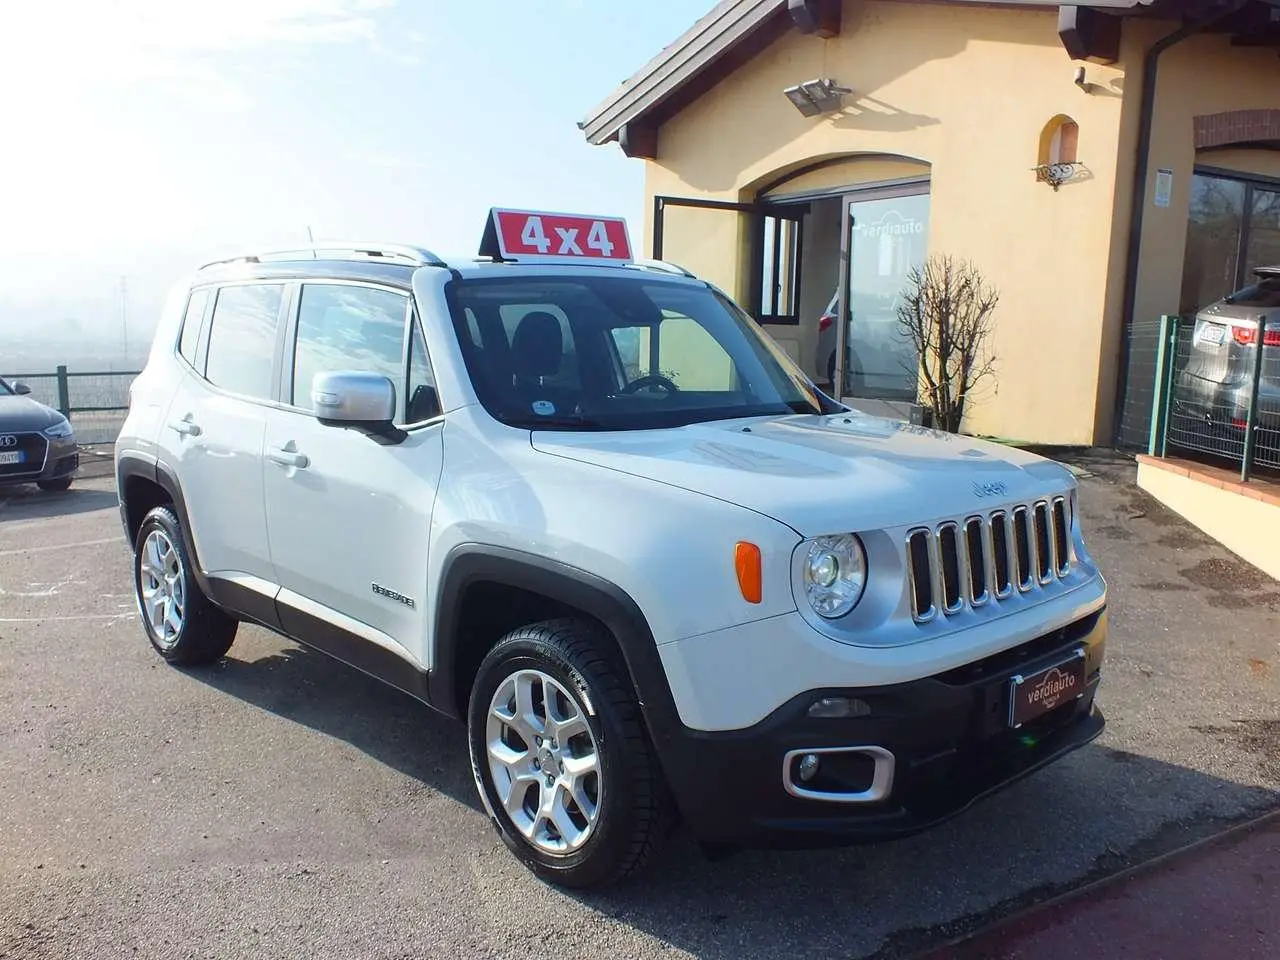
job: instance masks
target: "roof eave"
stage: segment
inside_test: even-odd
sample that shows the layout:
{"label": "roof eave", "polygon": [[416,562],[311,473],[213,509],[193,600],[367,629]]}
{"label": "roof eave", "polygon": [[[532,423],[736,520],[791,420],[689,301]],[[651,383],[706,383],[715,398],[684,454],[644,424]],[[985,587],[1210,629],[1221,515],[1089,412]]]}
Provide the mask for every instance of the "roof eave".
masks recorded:
{"label": "roof eave", "polygon": [[645,65],[588,114],[580,126],[589,143],[599,145],[615,140],[623,125],[646,113],[706,67],[714,59],[767,20],[770,15],[787,4],[787,0],[721,0],[713,9]]}
{"label": "roof eave", "polygon": [[[616,140],[625,124],[640,122],[708,66],[766,23],[772,15],[790,6],[788,0],[720,0],[713,9],[623,83],[607,98],[594,108],[578,125],[590,145],[602,145]],[[947,0],[956,3],[1006,4],[1023,7],[1083,6],[1118,11],[1151,5],[1159,0]]]}

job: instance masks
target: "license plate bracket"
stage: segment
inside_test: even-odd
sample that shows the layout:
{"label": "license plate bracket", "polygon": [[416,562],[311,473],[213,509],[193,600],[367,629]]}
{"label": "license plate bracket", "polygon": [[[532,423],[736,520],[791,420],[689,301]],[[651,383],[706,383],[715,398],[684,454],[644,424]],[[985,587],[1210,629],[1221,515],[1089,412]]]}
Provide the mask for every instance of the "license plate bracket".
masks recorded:
{"label": "license plate bracket", "polygon": [[1086,651],[1081,647],[1062,660],[1029,674],[1015,674],[1009,681],[1008,726],[1015,729],[1051,711],[1084,696],[1086,685]]}

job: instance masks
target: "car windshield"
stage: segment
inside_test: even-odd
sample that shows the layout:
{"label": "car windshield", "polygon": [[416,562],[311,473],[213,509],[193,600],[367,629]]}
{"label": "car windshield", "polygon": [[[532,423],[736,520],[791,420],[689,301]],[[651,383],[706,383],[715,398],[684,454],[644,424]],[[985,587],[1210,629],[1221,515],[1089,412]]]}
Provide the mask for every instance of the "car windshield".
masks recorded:
{"label": "car windshield", "polygon": [[498,420],[521,428],[621,430],[679,426],[697,422],[764,415],[829,413],[844,409],[820,392],[776,344],[739,307],[710,287],[685,282],[603,276],[543,278],[485,278],[452,281],[446,289],[451,313],[472,382],[483,405]]}

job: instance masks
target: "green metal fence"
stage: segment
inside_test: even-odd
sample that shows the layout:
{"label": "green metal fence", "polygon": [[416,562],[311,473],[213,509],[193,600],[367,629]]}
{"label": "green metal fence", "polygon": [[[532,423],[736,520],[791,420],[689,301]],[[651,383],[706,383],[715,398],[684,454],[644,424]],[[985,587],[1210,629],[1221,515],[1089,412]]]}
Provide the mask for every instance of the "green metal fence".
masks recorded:
{"label": "green metal fence", "polygon": [[1200,381],[1188,367],[1196,347],[1197,332],[1194,317],[1161,316],[1156,344],[1150,424],[1147,448],[1149,455],[1161,457],[1177,456],[1235,469],[1244,483],[1257,474],[1265,474],[1272,480],[1280,471],[1280,337],[1275,330],[1268,331],[1265,316],[1258,317],[1256,332],[1248,332],[1244,340],[1222,345],[1244,353],[1244,365],[1220,383]]}
{"label": "green metal fence", "polygon": [[128,410],[130,386],[140,371],[71,371],[64,365],[60,365],[52,372],[0,374],[11,385],[21,382],[29,386],[31,398],[58,410],[72,422],[78,441],[86,445],[114,443]]}

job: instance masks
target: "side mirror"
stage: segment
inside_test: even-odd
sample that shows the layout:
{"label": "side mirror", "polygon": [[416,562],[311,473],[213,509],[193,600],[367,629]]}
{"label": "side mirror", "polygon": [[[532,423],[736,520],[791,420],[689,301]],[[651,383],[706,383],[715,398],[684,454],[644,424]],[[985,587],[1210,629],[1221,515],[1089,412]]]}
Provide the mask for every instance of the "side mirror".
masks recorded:
{"label": "side mirror", "polygon": [[314,415],[323,425],[357,430],[382,443],[401,443],[408,435],[393,425],[396,407],[396,394],[394,385],[390,379],[377,373],[329,371],[316,374],[313,378],[311,392]]}
{"label": "side mirror", "polygon": [[17,381],[11,384],[15,394],[23,396],[29,395],[31,391],[30,387],[25,382]]}

